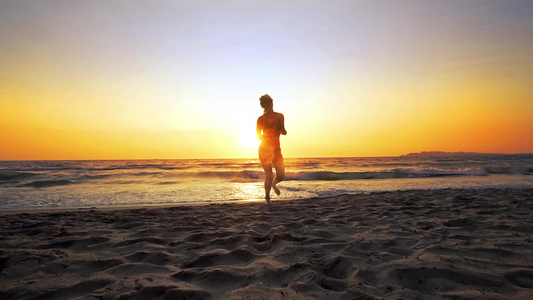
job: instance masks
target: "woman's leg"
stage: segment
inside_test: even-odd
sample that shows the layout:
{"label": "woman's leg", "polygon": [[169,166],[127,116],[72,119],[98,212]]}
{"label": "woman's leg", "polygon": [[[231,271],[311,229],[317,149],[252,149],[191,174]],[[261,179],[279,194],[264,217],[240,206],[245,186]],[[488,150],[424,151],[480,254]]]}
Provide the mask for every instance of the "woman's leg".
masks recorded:
{"label": "woman's leg", "polygon": [[280,195],[281,193],[279,189],[277,188],[277,184],[285,179],[285,169],[284,164],[282,156],[281,158],[277,160],[276,164],[274,165],[276,170],[276,176],[272,183],[272,187],[277,195]]}
{"label": "woman's leg", "polygon": [[267,203],[270,203],[270,191],[272,186],[273,178],[273,173],[271,165],[263,165],[263,168],[265,172],[266,177],[265,178],[264,186],[265,190],[265,198]]}

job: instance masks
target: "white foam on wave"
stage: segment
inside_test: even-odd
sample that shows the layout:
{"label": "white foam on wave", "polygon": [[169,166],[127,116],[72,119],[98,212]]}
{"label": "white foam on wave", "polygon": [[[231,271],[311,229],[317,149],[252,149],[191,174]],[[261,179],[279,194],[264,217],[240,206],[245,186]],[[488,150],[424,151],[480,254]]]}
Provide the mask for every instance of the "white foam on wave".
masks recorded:
{"label": "white foam on wave", "polygon": [[[0,208],[57,207],[69,207],[113,205],[131,205],[165,203],[177,203],[231,201],[263,198],[264,194],[263,182],[264,173],[257,160],[231,160],[78,161],[58,162],[0,162]],[[345,193],[358,193],[410,189],[470,188],[496,188],[533,187],[533,155],[525,157],[503,156],[471,159],[449,158],[445,159],[395,158],[348,158],[286,159],[286,180],[279,185],[282,192],[280,199],[294,199],[319,196],[327,196]]]}

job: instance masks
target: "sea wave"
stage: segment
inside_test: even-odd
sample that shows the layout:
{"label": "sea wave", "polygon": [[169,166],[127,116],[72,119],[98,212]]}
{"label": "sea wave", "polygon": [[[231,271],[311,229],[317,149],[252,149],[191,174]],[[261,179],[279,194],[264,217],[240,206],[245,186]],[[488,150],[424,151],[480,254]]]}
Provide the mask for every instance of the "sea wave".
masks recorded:
{"label": "sea wave", "polygon": [[334,172],[328,171],[306,172],[287,173],[287,180],[301,180],[308,181],[316,180],[323,181],[346,180],[357,180],[380,179],[412,178],[446,177],[453,176],[486,176],[486,173],[475,171],[441,170],[429,169],[421,170],[401,169],[394,169],[394,170],[378,172]]}
{"label": "sea wave", "polygon": [[[146,160],[82,161],[18,161],[0,162],[0,184],[1,188],[20,187],[30,187],[43,188],[64,185],[91,184],[105,185],[146,184],[167,185],[200,182],[207,180],[218,181],[228,181],[237,183],[260,182],[266,177],[257,159],[212,159],[210,160]],[[533,155],[494,155],[486,156],[466,155],[468,156],[420,157],[332,158],[289,158],[285,160],[286,168],[286,181],[347,181],[377,179],[422,178],[469,176],[514,175],[528,176],[533,175]]]}
{"label": "sea wave", "polygon": [[[528,174],[521,170],[513,170],[509,169],[505,170],[498,169],[496,171],[492,169],[488,170],[484,168],[458,169],[443,170],[429,168],[431,169],[396,169],[384,171],[366,172],[348,172],[326,171],[305,171],[287,172],[285,180],[302,181],[320,181],[353,180],[384,179],[409,178],[423,178],[442,177],[465,176],[489,176],[492,174]],[[265,177],[263,170],[243,170],[241,171],[216,171],[194,172],[186,173],[188,177],[211,179],[226,179],[235,182],[245,182],[261,180]]]}
{"label": "sea wave", "polygon": [[[150,172],[136,172],[125,174],[104,174],[84,175],[80,177],[66,177],[58,179],[57,177],[52,180],[46,180],[46,179],[24,183],[23,179],[27,179],[31,175],[21,175],[8,178],[22,178],[12,183],[18,183],[18,186],[35,187],[46,187],[71,184],[85,183],[89,183],[93,180],[97,180],[101,183],[114,184],[125,184],[159,182],[169,182],[176,183],[178,179],[211,180],[220,180],[241,183],[262,181],[265,175],[263,170],[253,169],[235,171],[231,170],[211,171],[185,172],[178,173]],[[519,170],[506,168],[491,169],[487,168],[453,169],[446,170],[431,168],[425,169],[405,168],[380,171],[344,172],[323,170],[321,171],[309,171],[303,170],[286,172],[285,180],[292,181],[324,181],[386,179],[415,178],[426,178],[469,176],[511,175],[531,175],[531,168]]]}
{"label": "sea wave", "polygon": [[42,188],[45,187],[59,186],[73,184],[74,182],[67,180],[44,180],[42,181],[34,181],[23,185],[23,186],[28,187]]}
{"label": "sea wave", "polygon": [[33,173],[23,172],[18,172],[8,171],[6,172],[0,172],[0,181],[12,181],[24,179],[35,176],[37,175]]}
{"label": "sea wave", "polygon": [[[434,169],[447,172],[457,172],[462,173],[464,168],[468,170],[477,168],[477,172],[484,172],[490,174],[516,174],[531,173],[533,168],[533,155],[517,155],[481,156],[462,156],[454,157],[450,156],[425,158],[414,157],[387,157],[365,158],[324,158],[286,159],[285,163],[287,170],[310,171],[355,172],[394,172],[398,170],[409,170]],[[129,174],[138,173],[143,175],[147,172],[174,172],[229,171],[240,172],[241,170],[260,169],[260,165],[258,159],[224,159],[218,160],[213,159],[209,160],[135,160],[113,161],[46,161],[0,162],[0,180],[9,180],[13,176],[26,176],[27,174],[52,172],[71,173],[94,175],[99,172],[107,174],[113,174],[122,171]]]}

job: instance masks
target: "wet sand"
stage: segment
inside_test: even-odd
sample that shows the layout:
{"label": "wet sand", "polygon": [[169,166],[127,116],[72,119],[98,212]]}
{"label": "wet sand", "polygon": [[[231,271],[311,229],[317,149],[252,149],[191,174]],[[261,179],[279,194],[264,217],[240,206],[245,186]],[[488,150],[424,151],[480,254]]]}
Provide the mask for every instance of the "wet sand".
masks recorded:
{"label": "wet sand", "polygon": [[111,210],[98,209],[0,215],[0,299],[326,299],[533,299],[533,190],[448,190],[391,192],[274,202],[271,206],[257,203],[162,207]]}

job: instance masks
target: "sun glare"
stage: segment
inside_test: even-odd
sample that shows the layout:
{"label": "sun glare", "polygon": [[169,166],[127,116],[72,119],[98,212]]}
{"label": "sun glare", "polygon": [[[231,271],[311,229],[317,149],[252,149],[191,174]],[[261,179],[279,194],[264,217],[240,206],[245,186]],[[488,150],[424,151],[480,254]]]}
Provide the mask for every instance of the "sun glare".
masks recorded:
{"label": "sun glare", "polygon": [[256,148],[258,147],[260,142],[257,138],[255,132],[247,130],[240,133],[239,137],[240,145],[244,148],[248,150],[251,149]]}

